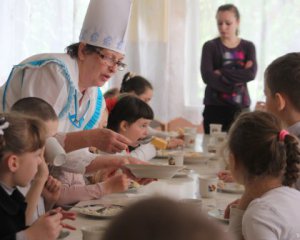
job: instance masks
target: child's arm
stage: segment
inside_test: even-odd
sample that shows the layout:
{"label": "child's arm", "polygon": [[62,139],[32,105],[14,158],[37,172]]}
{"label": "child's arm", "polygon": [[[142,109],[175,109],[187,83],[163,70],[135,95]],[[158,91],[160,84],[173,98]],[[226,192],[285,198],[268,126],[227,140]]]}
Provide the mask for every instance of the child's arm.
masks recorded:
{"label": "child's arm", "polygon": [[31,225],[33,218],[34,213],[37,209],[38,202],[41,196],[42,191],[49,174],[48,169],[46,162],[43,159],[42,162],[38,167],[38,171],[35,176],[35,177],[31,183],[30,189],[26,195],[26,198],[27,206],[25,214],[26,214],[26,223],[27,225]]}
{"label": "child's arm", "polygon": [[49,176],[47,181],[42,192],[42,196],[44,197],[45,207],[45,209],[46,211],[51,210],[59,198],[61,191],[61,182],[51,176]]}
{"label": "child's arm", "polygon": [[[77,184],[63,184],[60,197],[56,204],[60,205],[64,205],[71,204],[81,201],[101,198],[103,196],[115,192],[120,192],[125,191],[128,187],[129,181],[125,174],[119,174],[112,177],[103,182],[90,185],[85,185],[84,180],[81,174],[82,181],[81,185],[79,181],[79,174],[75,174],[77,175],[76,181],[73,182]],[[70,175],[72,173],[65,173],[64,176]]]}

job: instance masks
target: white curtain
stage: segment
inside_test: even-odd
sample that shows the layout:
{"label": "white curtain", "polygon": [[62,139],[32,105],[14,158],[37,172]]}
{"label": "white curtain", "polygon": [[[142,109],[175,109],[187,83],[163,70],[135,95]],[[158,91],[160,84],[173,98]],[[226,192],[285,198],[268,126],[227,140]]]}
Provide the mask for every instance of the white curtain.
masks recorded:
{"label": "white curtain", "polygon": [[[127,71],[133,71],[147,78],[154,85],[154,97],[151,103],[157,118],[163,121],[167,121],[179,116],[186,118],[194,123],[201,123],[202,104],[205,86],[200,76],[200,63],[201,49],[204,42],[218,35],[215,19],[215,14],[219,5],[231,2],[239,8],[241,15],[241,37],[253,41],[256,47],[259,70],[255,81],[249,84],[252,101],[263,100],[263,71],[272,60],[285,53],[295,51],[300,51],[299,43],[300,33],[300,0],[258,0],[254,1],[236,0],[229,1],[213,0],[134,0],[133,11],[130,28],[126,60],[128,64]],[[0,0],[0,44],[1,48],[0,67],[0,84],[5,81],[13,65],[33,54],[45,52],[63,52],[66,46],[77,41],[84,16],[89,0]],[[120,73],[109,83],[109,87],[119,86],[123,75],[126,71]]]}
{"label": "white curtain", "polygon": [[65,48],[70,44],[78,41],[79,33],[89,0],[85,0],[24,0],[0,0],[0,44],[1,48],[0,65],[0,86],[6,80],[13,65],[32,55],[39,53],[52,52],[63,52]]}

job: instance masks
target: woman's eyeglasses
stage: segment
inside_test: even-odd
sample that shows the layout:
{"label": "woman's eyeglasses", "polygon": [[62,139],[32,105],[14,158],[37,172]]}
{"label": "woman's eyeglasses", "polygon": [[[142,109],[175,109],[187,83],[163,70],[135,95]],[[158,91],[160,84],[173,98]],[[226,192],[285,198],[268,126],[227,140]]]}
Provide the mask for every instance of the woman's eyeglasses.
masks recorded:
{"label": "woman's eyeglasses", "polygon": [[114,58],[107,56],[106,56],[102,53],[98,51],[95,51],[102,60],[104,61],[106,65],[110,67],[114,67],[116,64],[119,71],[123,71],[125,69],[127,65],[124,63],[120,61],[116,61]]}

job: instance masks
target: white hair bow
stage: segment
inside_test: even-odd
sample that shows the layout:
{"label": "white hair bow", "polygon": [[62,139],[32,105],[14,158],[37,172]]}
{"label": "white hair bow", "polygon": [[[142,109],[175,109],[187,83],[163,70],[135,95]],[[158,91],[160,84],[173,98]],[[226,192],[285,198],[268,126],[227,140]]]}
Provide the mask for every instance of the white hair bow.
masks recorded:
{"label": "white hair bow", "polygon": [[4,122],[0,125],[0,135],[4,135],[4,131],[3,130],[8,128],[9,126],[9,122],[6,121]]}

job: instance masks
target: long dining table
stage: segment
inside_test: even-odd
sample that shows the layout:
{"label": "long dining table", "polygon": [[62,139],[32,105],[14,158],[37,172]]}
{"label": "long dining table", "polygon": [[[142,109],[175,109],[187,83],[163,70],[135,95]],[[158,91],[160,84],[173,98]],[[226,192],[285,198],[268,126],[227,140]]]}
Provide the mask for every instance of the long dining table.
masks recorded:
{"label": "long dining table", "polygon": [[[229,223],[219,218],[210,217],[207,213],[217,210],[223,211],[227,204],[240,197],[240,193],[230,192],[232,193],[217,191],[213,198],[202,198],[199,191],[199,176],[205,174],[216,175],[224,166],[223,160],[220,158],[201,162],[195,162],[183,165],[190,171],[186,174],[176,176],[170,179],[159,179],[147,185],[142,186],[135,190],[126,192],[107,195],[100,199],[80,202],[71,209],[73,211],[78,212],[76,221],[72,221],[66,220],[66,222],[76,227],[76,231],[71,231],[65,240],[82,240],[82,235],[81,228],[85,226],[103,226],[105,227],[110,223],[111,219],[105,219],[87,216],[84,214],[79,213],[82,206],[100,204],[114,204],[126,206],[144,198],[155,196],[165,196],[176,200],[191,199],[201,199],[202,203],[202,212],[215,221],[216,221],[226,230]],[[196,138],[196,142],[194,151],[199,152],[205,152],[209,135],[198,134]],[[168,164],[167,160],[163,158],[155,158],[149,161],[154,164]]]}

